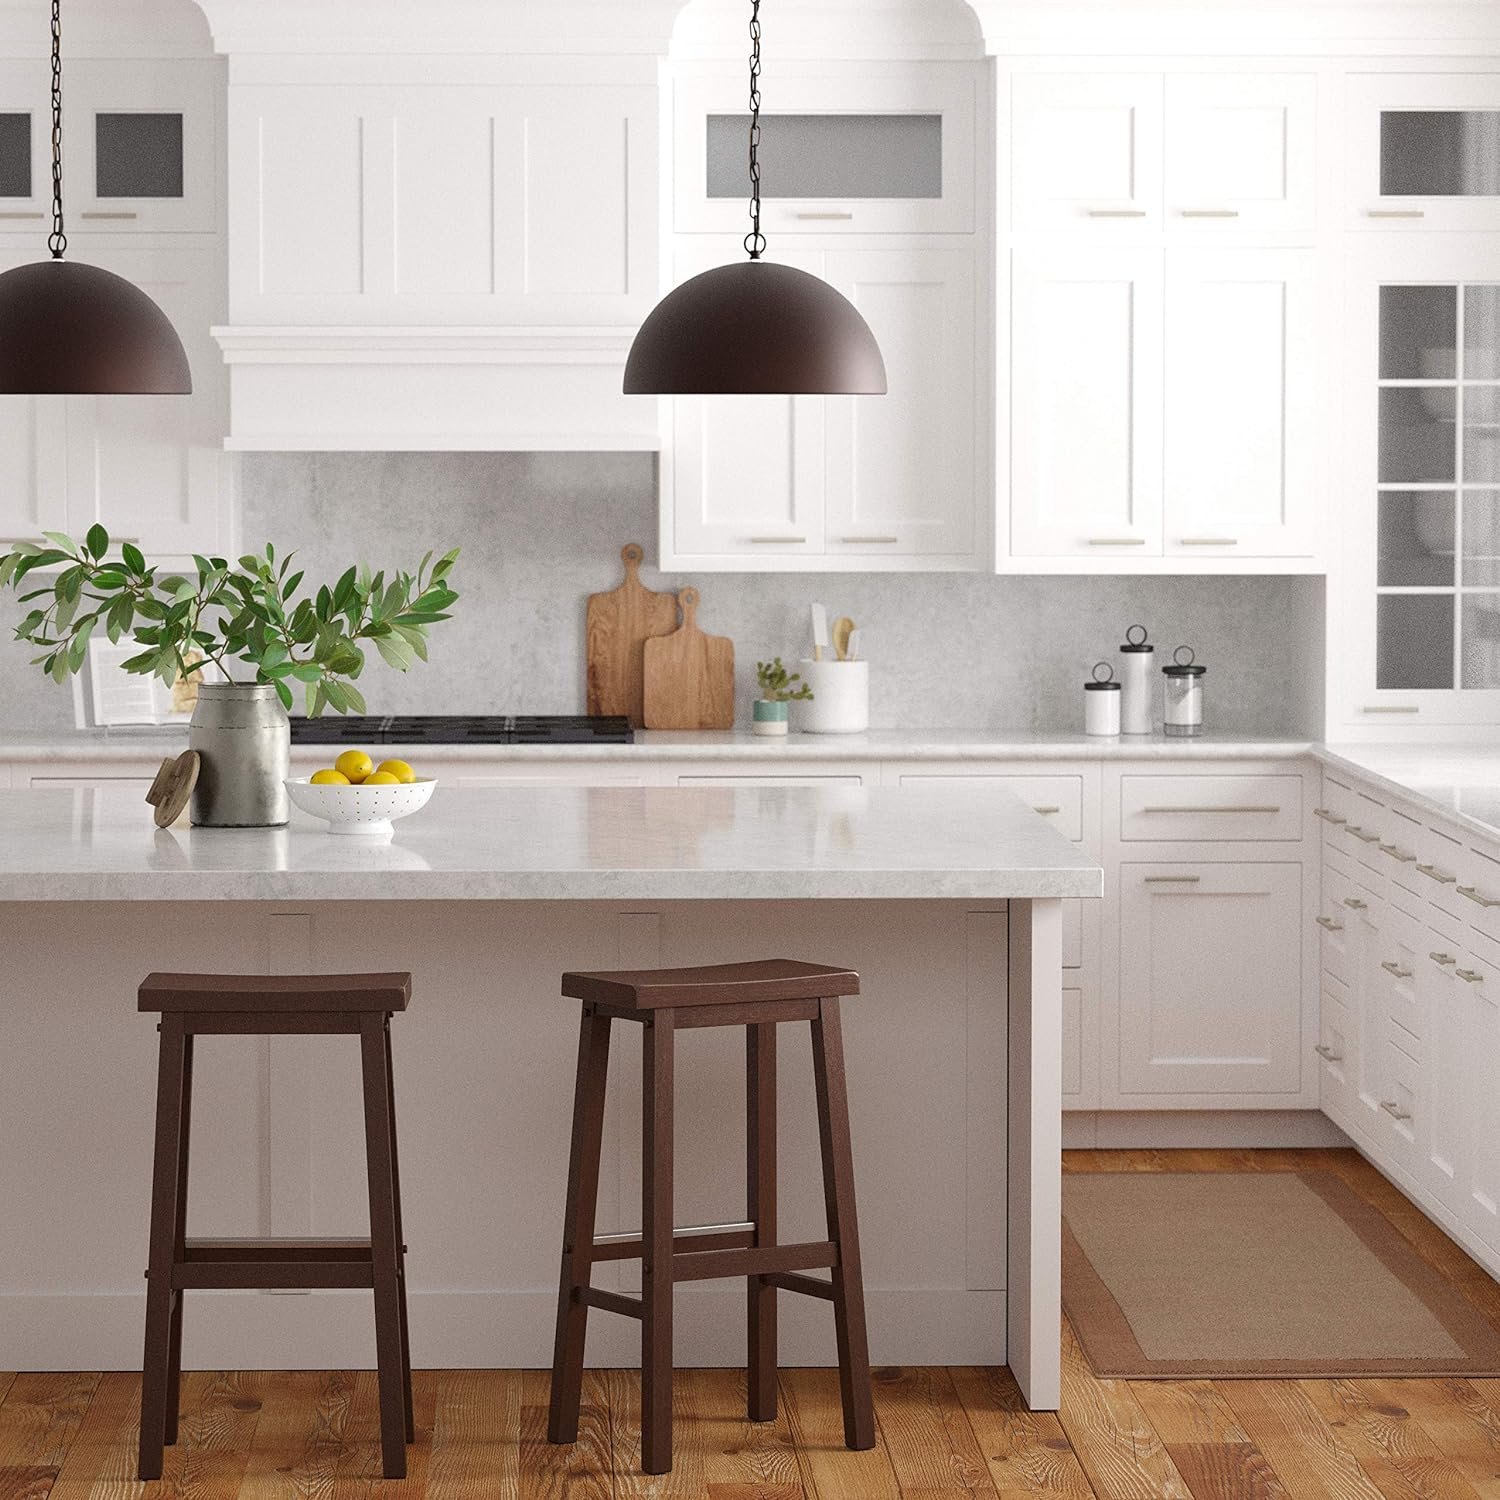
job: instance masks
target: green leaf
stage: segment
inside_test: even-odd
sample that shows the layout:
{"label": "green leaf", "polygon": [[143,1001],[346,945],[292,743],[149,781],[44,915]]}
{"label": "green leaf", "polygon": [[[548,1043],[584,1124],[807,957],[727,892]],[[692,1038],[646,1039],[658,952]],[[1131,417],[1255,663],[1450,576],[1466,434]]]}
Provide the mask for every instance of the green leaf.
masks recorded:
{"label": "green leaf", "polygon": [[278,680],[274,684],[278,697],[286,710],[290,712],[293,707],[293,696],[289,687],[283,682]]}
{"label": "green leaf", "polygon": [[407,644],[419,659],[425,662],[428,658],[427,644],[423,627],[396,623],[393,628]]}
{"label": "green leaf", "polygon": [[351,684],[343,684],[345,697],[351,711],[357,714],[363,715],[367,713],[367,705],[360,691]]}
{"label": "green leaf", "polygon": [[61,550],[65,557],[76,558],[79,550],[73,539],[65,533],[44,531],[43,536]]}
{"label": "green leaf", "polygon": [[312,663],[299,663],[292,666],[291,674],[296,680],[306,683],[316,683],[322,680],[323,672],[321,668]]}
{"label": "green leaf", "polygon": [[143,555],[137,547],[131,543],[125,541],[121,548],[122,559],[128,569],[137,576],[143,575],[145,571],[145,563]]}
{"label": "green leaf", "polygon": [[401,672],[406,672],[412,664],[413,653],[398,636],[383,636],[375,637],[375,645],[381,657],[388,665]]}
{"label": "green leaf", "polygon": [[335,612],[342,612],[355,591],[357,578],[357,568],[351,566],[339,579],[333,590],[333,608]]}
{"label": "green leaf", "polygon": [[107,531],[102,525],[96,523],[88,529],[84,544],[87,550],[96,561],[103,558],[109,546],[109,537]]}

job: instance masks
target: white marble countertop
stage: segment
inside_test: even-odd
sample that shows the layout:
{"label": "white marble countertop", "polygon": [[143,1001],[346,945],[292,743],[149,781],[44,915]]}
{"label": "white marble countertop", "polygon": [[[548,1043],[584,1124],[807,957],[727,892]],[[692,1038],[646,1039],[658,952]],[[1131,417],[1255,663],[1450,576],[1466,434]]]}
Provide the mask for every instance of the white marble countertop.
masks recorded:
{"label": "white marble countertop", "polygon": [[[747,760],[762,763],[810,761],[1128,759],[1185,759],[1293,758],[1310,752],[1312,741],[1211,734],[1192,739],[1169,739],[1159,734],[1110,738],[1000,730],[913,730],[874,730],[858,735],[792,734],[783,739],[756,736],[748,732],[686,732],[640,731],[631,745],[382,745],[382,752],[432,760],[506,762]],[[147,760],[181,752],[186,746],[186,730],[127,729],[40,733],[0,728],[0,762],[45,760],[73,764]],[[330,746],[293,745],[293,757],[300,763],[327,759]]]}
{"label": "white marble countertop", "polygon": [[398,824],[394,840],[385,844],[327,834],[323,824],[295,811],[289,828],[274,830],[155,829],[138,793],[115,788],[0,792],[0,901],[348,900],[559,900],[964,899],[1101,896],[1103,871],[1005,788],[525,788],[440,789],[427,808]]}
{"label": "white marble countertop", "polygon": [[1314,747],[1314,754],[1324,763],[1354,772],[1390,794],[1418,804],[1489,838],[1500,837],[1500,745],[1415,743],[1411,744],[1337,744]]}

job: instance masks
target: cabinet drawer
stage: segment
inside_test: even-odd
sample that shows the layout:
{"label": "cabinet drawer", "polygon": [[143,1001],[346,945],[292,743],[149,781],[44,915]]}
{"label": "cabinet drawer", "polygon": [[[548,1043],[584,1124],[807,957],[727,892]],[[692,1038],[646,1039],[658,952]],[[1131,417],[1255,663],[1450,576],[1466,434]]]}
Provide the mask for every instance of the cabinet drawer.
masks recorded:
{"label": "cabinet drawer", "polygon": [[752,775],[727,775],[680,775],[675,779],[678,786],[710,787],[715,786],[772,788],[783,787],[859,787],[864,784],[862,776],[856,774],[844,775]]}
{"label": "cabinet drawer", "polygon": [[1216,841],[1251,840],[1296,841],[1302,834],[1301,778],[1294,776],[1125,776],[1121,783],[1121,839],[1125,841]]}
{"label": "cabinet drawer", "polygon": [[1082,990],[1074,988],[1063,988],[1062,993],[1063,1052],[1062,1067],[1062,1092],[1065,1106],[1080,1107],[1084,1089],[1083,1071]]}
{"label": "cabinet drawer", "polygon": [[1319,1041],[1315,1046],[1321,1076],[1320,1099],[1325,1106],[1332,1103],[1345,1110],[1353,1103],[1354,1080],[1358,1074],[1356,1049],[1357,1035],[1349,1009],[1342,999],[1348,992],[1325,978],[1321,991]]}
{"label": "cabinet drawer", "polygon": [[1379,1097],[1381,1141],[1397,1161],[1409,1167],[1413,1165],[1417,1152],[1417,1136],[1421,1103],[1421,1065],[1400,1044],[1401,1038],[1393,1025],[1385,1038],[1378,1092]]}
{"label": "cabinet drawer", "polygon": [[1456,909],[1470,927],[1500,943],[1500,863],[1474,850],[1465,850],[1457,870],[1457,877],[1451,888],[1451,899],[1456,901]]}
{"label": "cabinet drawer", "polygon": [[903,787],[934,785],[977,788],[1001,786],[1010,790],[1072,842],[1081,842],[1083,838],[1083,782],[1080,776],[1060,775],[991,776],[933,775],[922,773],[902,773],[897,784]]}

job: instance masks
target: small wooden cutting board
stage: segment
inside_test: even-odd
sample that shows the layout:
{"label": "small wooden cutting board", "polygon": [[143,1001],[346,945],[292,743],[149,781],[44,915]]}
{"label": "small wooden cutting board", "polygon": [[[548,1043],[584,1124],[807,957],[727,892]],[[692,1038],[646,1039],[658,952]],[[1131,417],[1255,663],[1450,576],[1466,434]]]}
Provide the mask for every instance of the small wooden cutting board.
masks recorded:
{"label": "small wooden cutting board", "polygon": [[734,727],[734,646],[729,638],[706,635],[695,623],[700,594],[695,588],[686,588],[677,596],[683,612],[682,626],[672,635],[647,641],[644,648],[645,724],[650,729],[702,730],[726,730]]}
{"label": "small wooden cutting board", "polygon": [[588,596],[586,621],[587,711],[590,715],[624,715],[637,728],[644,726],[643,699],[643,646],[648,639],[671,634],[677,628],[677,601],[672,594],[648,590],[639,582],[639,570],[645,552],[639,544],[627,544],[620,552],[625,568],[625,581],[614,591]]}

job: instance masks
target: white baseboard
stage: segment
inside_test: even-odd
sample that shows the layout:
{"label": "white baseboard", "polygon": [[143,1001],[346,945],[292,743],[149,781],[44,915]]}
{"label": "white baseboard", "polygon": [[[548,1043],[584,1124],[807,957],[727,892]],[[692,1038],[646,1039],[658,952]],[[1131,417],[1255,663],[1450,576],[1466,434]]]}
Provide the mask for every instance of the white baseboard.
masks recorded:
{"label": "white baseboard", "polygon": [[[375,1360],[370,1294],[345,1292],[290,1294],[196,1292],[187,1297],[184,1327],[184,1365],[196,1369],[285,1369],[372,1368]],[[545,1368],[551,1364],[555,1292],[501,1291],[411,1293],[412,1362],[420,1368]],[[0,1345],[8,1368],[31,1370],[140,1369],[145,1292],[0,1296]],[[872,1360],[877,1364],[1000,1364],[1006,1359],[1005,1292],[990,1290],[866,1289]],[[721,1286],[683,1285],[675,1301],[675,1362],[682,1366],[734,1367],[744,1361],[744,1289],[738,1282]],[[781,1364],[789,1366],[831,1366],[836,1363],[831,1307],[820,1300],[785,1293],[780,1300]],[[639,1364],[639,1323],[597,1310],[591,1315],[587,1357],[590,1365],[620,1367]]]}
{"label": "white baseboard", "polygon": [[1336,1124],[1319,1110],[1245,1111],[1082,1111],[1063,1114],[1063,1143],[1065,1149],[1300,1148],[1351,1146],[1351,1140]]}

